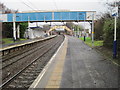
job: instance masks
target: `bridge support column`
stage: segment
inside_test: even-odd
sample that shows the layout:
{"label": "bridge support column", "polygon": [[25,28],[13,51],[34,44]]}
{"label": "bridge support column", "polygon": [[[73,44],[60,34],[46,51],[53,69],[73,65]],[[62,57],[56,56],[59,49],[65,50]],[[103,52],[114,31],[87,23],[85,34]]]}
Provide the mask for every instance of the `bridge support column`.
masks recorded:
{"label": "bridge support column", "polygon": [[19,40],[20,36],[20,25],[18,23],[17,28],[17,37]]}
{"label": "bridge support column", "polygon": [[13,40],[16,41],[16,23],[15,22],[16,16],[17,15],[13,14]]}

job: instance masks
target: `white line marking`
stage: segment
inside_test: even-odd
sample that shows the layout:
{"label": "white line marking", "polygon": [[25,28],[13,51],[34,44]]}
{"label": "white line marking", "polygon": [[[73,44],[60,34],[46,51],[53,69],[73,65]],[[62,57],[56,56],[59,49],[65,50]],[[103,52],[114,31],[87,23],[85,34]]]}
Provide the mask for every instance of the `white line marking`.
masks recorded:
{"label": "white line marking", "polygon": [[44,70],[40,73],[39,77],[40,76],[36,83],[33,87],[34,89],[36,87],[42,78],[46,71],[46,69],[42,69]]}
{"label": "white line marking", "polygon": [[52,57],[48,63],[47,64],[39,75],[30,87],[31,88],[36,88],[36,87],[41,80],[44,75],[46,72],[48,68],[54,59],[57,54],[60,50],[65,42],[66,38],[66,36],[63,42],[56,52]]}

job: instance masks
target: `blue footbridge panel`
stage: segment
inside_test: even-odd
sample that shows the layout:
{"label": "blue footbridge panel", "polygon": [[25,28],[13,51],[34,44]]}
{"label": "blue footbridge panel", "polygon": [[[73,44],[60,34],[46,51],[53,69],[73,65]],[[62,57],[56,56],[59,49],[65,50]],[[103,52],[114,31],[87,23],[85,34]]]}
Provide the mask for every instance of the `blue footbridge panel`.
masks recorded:
{"label": "blue footbridge panel", "polygon": [[8,19],[4,20],[3,18],[3,22],[13,22],[13,16],[15,16],[15,21],[18,22],[28,22],[26,21],[36,22],[37,21],[38,22],[51,21],[55,22],[53,21],[74,21],[87,20],[86,17],[87,17],[86,14],[88,12],[73,11],[69,11],[65,12],[39,12],[25,13],[15,13],[15,15],[11,14],[13,13],[9,14],[6,14],[6,18]]}

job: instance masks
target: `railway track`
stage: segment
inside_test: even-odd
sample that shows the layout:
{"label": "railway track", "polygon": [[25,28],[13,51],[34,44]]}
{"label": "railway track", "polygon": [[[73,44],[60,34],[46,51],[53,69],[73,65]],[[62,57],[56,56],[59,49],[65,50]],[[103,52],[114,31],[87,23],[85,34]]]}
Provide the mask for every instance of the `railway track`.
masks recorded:
{"label": "railway track", "polygon": [[[44,44],[48,45],[50,42],[49,40],[49,43],[45,42],[39,45],[39,47],[37,44],[37,48],[35,47],[28,50],[23,51],[22,53],[18,53],[17,55],[14,55],[8,59],[7,57],[7,61],[5,58],[2,62],[2,68],[0,69],[3,69],[13,64],[27,56],[28,56],[34,52],[38,51],[38,49],[40,49],[44,47]],[[13,61],[13,59],[14,59],[14,60]],[[7,64],[6,65],[6,63],[7,63]]]}
{"label": "railway track", "polygon": [[2,68],[2,81],[4,82],[5,81],[12,76],[22,68],[22,67],[20,69],[19,65],[20,66],[19,64],[21,64],[21,66],[22,66],[26,65],[24,64],[29,62],[24,62],[28,59],[29,59],[29,61],[33,60],[31,59],[35,57],[33,56],[38,54],[36,53],[39,52],[45,45],[49,45],[47,44],[55,40],[57,38],[52,38],[54,39],[51,39],[45,42],[44,41],[42,45],[41,43],[39,44],[38,42],[38,45],[33,46],[37,48],[33,48],[30,50],[25,50],[27,51],[23,53],[19,52],[21,53],[17,53],[19,54],[15,56],[17,57],[14,57],[14,54],[12,58],[5,60],[3,58],[2,66],[1,70]]}
{"label": "railway track", "polygon": [[[7,72],[7,69],[11,74],[9,78],[8,77],[4,77],[3,79],[3,83],[0,87],[7,88],[29,88],[29,87],[38,75],[49,60],[50,58],[57,49],[62,42],[64,38],[63,36],[59,36],[57,37],[56,37],[50,40],[46,41],[46,43],[38,45],[39,47],[32,49],[31,50],[27,52],[28,53],[22,56],[24,57],[21,57],[18,59],[17,60],[14,58],[15,61],[13,61],[10,63],[5,65],[5,63],[2,68],[3,69],[3,73]],[[17,68],[19,68],[15,72],[14,69],[16,69],[16,67],[14,65],[17,65],[15,64],[20,64]],[[19,55],[15,57],[21,56]],[[24,65],[22,66],[20,67],[20,65]],[[6,59],[5,61],[7,61]],[[12,67],[14,66],[14,68]]]}
{"label": "railway track", "polygon": [[35,44],[34,42],[35,45],[31,44],[33,45],[28,45],[25,47],[18,48],[20,49],[17,51],[18,50],[14,51],[11,50],[11,53],[7,54],[4,56],[2,56],[2,60],[0,59],[3,63],[4,62],[11,59],[12,58],[20,55],[25,53],[26,52],[30,51],[35,48],[39,46],[39,45],[43,45],[45,43],[49,40],[50,40],[52,39],[50,38],[47,40],[41,41],[40,42]]}

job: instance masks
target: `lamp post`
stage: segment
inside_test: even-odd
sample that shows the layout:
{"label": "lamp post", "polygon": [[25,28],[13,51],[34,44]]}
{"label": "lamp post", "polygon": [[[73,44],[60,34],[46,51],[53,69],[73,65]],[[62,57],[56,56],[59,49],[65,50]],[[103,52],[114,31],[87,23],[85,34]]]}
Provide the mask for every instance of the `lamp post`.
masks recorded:
{"label": "lamp post", "polygon": [[77,29],[76,27],[77,32],[77,36],[79,39],[79,15],[81,15],[81,13],[79,14],[77,14],[78,24]]}
{"label": "lamp post", "polygon": [[86,41],[86,36],[85,25],[85,13],[81,13],[78,15],[83,15],[84,19],[84,41]]}
{"label": "lamp post", "polygon": [[93,11],[92,18],[92,48],[94,45],[94,13]]}
{"label": "lamp post", "polygon": [[84,41],[86,41],[86,37],[85,28],[85,14],[83,14],[84,16]]}
{"label": "lamp post", "polygon": [[92,22],[90,23],[91,27],[92,40],[92,48],[94,45],[94,11],[91,16],[90,14],[87,18],[90,18],[92,15]]}
{"label": "lamp post", "polygon": [[28,24],[27,35],[27,39],[31,38],[30,37],[30,24],[29,26],[30,22],[30,17],[28,15]]}

